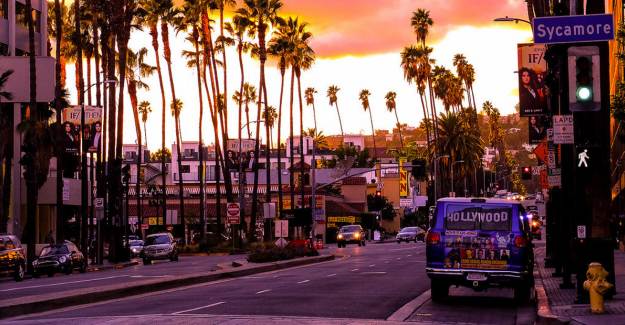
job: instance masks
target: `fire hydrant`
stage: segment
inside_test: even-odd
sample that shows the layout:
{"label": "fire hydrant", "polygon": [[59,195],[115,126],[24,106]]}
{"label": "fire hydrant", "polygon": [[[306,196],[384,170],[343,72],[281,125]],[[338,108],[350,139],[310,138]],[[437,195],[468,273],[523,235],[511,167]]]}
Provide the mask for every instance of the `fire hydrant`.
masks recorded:
{"label": "fire hydrant", "polygon": [[600,263],[591,262],[586,273],[587,280],[582,284],[585,290],[589,291],[591,312],[595,314],[600,314],[605,313],[604,300],[603,295],[614,286],[606,280],[608,273]]}

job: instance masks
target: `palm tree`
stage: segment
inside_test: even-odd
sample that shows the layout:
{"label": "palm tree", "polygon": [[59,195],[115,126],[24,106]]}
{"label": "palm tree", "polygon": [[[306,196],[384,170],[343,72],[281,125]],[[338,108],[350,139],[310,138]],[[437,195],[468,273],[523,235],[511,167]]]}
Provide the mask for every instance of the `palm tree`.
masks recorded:
{"label": "palm tree", "polygon": [[[163,8],[162,9],[163,2],[159,0],[141,0],[140,5],[144,12],[142,16],[144,25],[148,27],[152,42],[152,46],[154,50],[156,63],[156,69],[158,77],[161,94],[161,102],[162,106],[161,117],[161,150],[163,153],[167,149],[165,136],[166,132],[166,105],[165,90],[160,62],[159,45],[159,37],[158,26]],[[166,212],[166,159],[165,155],[161,155],[161,181],[162,185],[161,192],[162,223],[165,224]]]}
{"label": "palm tree", "polygon": [[474,104],[471,103],[470,91],[467,83],[465,82],[467,77],[467,67],[468,63],[465,56],[459,53],[454,55],[452,63],[456,67],[456,71],[457,75],[465,86],[465,90],[467,93],[468,107],[474,107]]}
{"label": "palm tree", "polygon": [[429,15],[429,10],[419,8],[413,14],[411,20],[411,25],[413,28],[413,30],[417,36],[417,41],[422,43],[420,44],[425,47],[425,41],[429,33],[429,28],[433,25],[433,21]]}
{"label": "palm tree", "polygon": [[337,94],[340,89],[335,85],[330,85],[327,91],[327,96],[329,99],[329,104],[331,105],[335,105],[337,111],[337,115],[339,120],[340,127],[343,140],[344,140],[344,133],[338,105],[338,101]]}
{"label": "palm tree", "polygon": [[278,117],[277,111],[275,107],[273,106],[269,106],[264,110],[263,111],[263,118],[266,124],[269,126],[270,130],[270,136],[269,143],[273,143],[272,137],[273,135],[273,128],[275,127],[275,123]]}
{"label": "palm tree", "polygon": [[315,105],[315,101],[314,97],[317,92],[315,88],[311,87],[308,87],[305,91],[305,97],[306,103],[308,106],[312,106],[313,110],[314,128],[315,129],[317,129],[316,112]]}
{"label": "palm tree", "polygon": [[[11,144],[11,134],[13,128],[9,115],[2,110],[0,113],[0,136],[0,233],[6,233],[7,231],[8,214],[10,202],[11,166],[12,155]],[[12,74],[14,70],[8,70],[0,74],[0,108],[3,100],[11,100],[13,97],[10,92],[2,90],[9,78]]]}
{"label": "palm tree", "polygon": [[243,101],[245,105],[246,123],[247,130],[248,134],[248,138],[251,138],[250,122],[249,111],[249,105],[250,103],[254,103],[257,101],[257,97],[256,93],[257,91],[255,86],[251,84],[246,82],[245,84],[244,82],[243,93]]}
{"label": "palm tree", "polygon": [[[415,82],[420,97],[424,120],[429,119],[428,110],[425,99],[425,92],[427,76],[429,73],[429,67],[428,56],[431,51],[429,48],[420,46],[406,46],[401,54],[401,66],[404,72],[404,78],[410,83]],[[426,140],[428,147],[430,146],[430,129],[428,124],[425,124]]]}
{"label": "palm tree", "polygon": [[[236,13],[249,18],[252,23],[250,27],[250,33],[255,34],[258,40],[260,66],[259,87],[257,118],[259,120],[261,116],[261,106],[264,99],[265,106],[268,106],[265,79],[265,63],[267,59],[266,39],[266,34],[267,28],[271,25],[276,25],[281,22],[278,12],[282,6],[281,0],[244,0],[244,7],[238,9]],[[254,167],[254,187],[253,194],[251,224],[255,225],[256,221],[257,205],[258,168]],[[258,139],[255,145],[255,156],[258,157],[260,146]],[[256,129],[256,137],[258,138],[260,126],[257,122]]]}
{"label": "palm tree", "polygon": [[[224,34],[224,11],[226,7],[231,7],[236,6],[236,0],[215,0],[215,1],[220,13],[220,36],[222,52],[222,56],[223,78],[223,92],[221,93],[226,99],[228,95],[227,88],[227,73],[226,46]],[[227,101],[224,101],[223,111],[224,117],[224,122],[226,136],[228,133],[228,118]],[[242,61],[240,61],[241,67],[242,69]],[[241,57],[238,58],[241,60]]]}
{"label": "palm tree", "polygon": [[[143,141],[141,132],[137,92],[140,88],[149,91],[149,85],[145,83],[142,79],[151,76],[155,71],[155,67],[144,62],[148,52],[147,48],[143,47],[139,51],[135,52],[129,49],[127,57],[126,70],[128,88],[128,92],[132,107],[138,146],[137,153],[137,160],[136,164],[137,168],[137,175],[140,174],[142,160],[143,146]],[[139,221],[143,221],[142,215],[141,192],[140,180],[137,176],[136,185],[137,214]]]}
{"label": "palm tree", "polygon": [[185,221],[185,217],[183,213],[184,209],[183,207],[184,201],[183,197],[184,193],[182,184],[183,184],[182,162],[181,157],[182,153],[181,151],[182,141],[180,125],[180,114],[183,108],[183,102],[179,99],[178,99],[170,104],[171,113],[174,118],[176,139],[176,147],[178,158],[177,157],[178,167],[179,200],[181,215],[181,221],[184,230]]}
{"label": "palm tree", "polygon": [[309,129],[303,133],[305,134],[303,135],[312,137],[315,147],[321,149],[326,149],[330,146],[328,146],[328,142],[326,137],[323,133],[323,131],[317,131],[317,129],[313,128],[307,128]]}
{"label": "palm tree", "polygon": [[141,115],[141,120],[143,123],[145,143],[145,144],[147,148],[147,127],[146,125],[148,118],[150,112],[151,114],[152,110],[150,102],[146,101],[141,101],[139,104],[138,108],[139,112]]}
{"label": "palm tree", "polygon": [[394,91],[390,91],[385,95],[386,105],[386,106],[389,112],[394,112],[396,117],[398,132],[399,132],[400,142],[400,143],[402,150],[404,146],[402,133],[401,130],[402,127],[399,121],[397,112],[396,107],[396,94]]}
{"label": "palm tree", "polygon": [[366,113],[368,111],[370,116],[370,120],[372,131],[372,136],[374,151],[373,157],[374,161],[376,160],[376,156],[377,150],[375,139],[375,131],[372,118],[372,113],[371,111],[368,96],[369,98],[370,94],[369,90],[365,89],[364,89],[360,92],[359,96],[363,109]]}

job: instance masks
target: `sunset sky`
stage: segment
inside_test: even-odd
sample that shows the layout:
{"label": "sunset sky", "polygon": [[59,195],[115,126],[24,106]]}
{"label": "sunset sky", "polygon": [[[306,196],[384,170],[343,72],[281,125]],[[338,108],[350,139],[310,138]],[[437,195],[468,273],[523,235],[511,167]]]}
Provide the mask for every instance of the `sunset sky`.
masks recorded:
{"label": "sunset sky", "polygon": [[[370,101],[376,129],[391,129],[395,123],[395,116],[386,110],[383,96],[390,90],[397,92],[397,106],[400,122],[416,127],[423,116],[418,95],[414,86],[405,82],[400,65],[400,53],[403,47],[415,43],[415,36],[410,25],[411,13],[420,7],[429,10],[434,23],[427,42],[434,50],[432,56],[437,63],[455,71],[451,58],[457,53],[462,53],[475,68],[476,74],[474,90],[479,108],[488,99],[505,114],[513,112],[517,101],[516,44],[531,41],[531,28],[525,23],[493,22],[494,18],[507,16],[527,19],[526,1],[520,0],[349,0],[283,0],[282,17],[295,16],[308,23],[313,36],[311,43],[317,58],[313,68],[302,73],[302,89],[313,87],[317,89],[316,103],[318,126],[326,135],[340,133],[336,110],[329,105],[326,93],[328,86],[333,84],[339,86],[338,101],[345,132],[370,134],[369,116],[363,110],[358,98],[359,91],[366,88],[371,92]],[[197,140],[198,94],[195,71],[187,68],[180,56],[181,50],[193,48],[183,34],[176,35],[171,29],[174,76],[177,96],[185,103],[181,117],[183,140]],[[161,104],[158,80],[156,76],[144,80],[151,85],[151,91],[139,93],[139,100],[151,101],[153,111],[147,124],[148,145],[152,150],[160,146]],[[270,106],[279,107],[280,76],[274,62],[270,62],[266,69],[267,86]],[[240,87],[240,73],[235,48],[228,51],[228,98]],[[129,46],[135,50],[146,46],[150,54],[150,63],[154,64],[154,55],[148,33],[134,32]],[[125,143],[135,143],[136,138],[130,104],[127,99],[125,119]],[[246,81],[258,85],[259,64],[247,56],[244,61]],[[231,100],[229,104],[231,138],[236,137],[237,107]],[[174,142],[173,119],[167,106],[167,146]],[[283,104],[283,134],[288,134],[288,89]],[[304,128],[313,127],[312,107],[304,107]],[[206,117],[204,142],[213,143],[212,125]],[[73,67],[69,66],[67,85],[73,89]],[[169,82],[165,78],[167,102],[171,101]],[[161,58],[161,63],[166,77],[165,61]],[[254,120],[254,109],[251,113]]]}

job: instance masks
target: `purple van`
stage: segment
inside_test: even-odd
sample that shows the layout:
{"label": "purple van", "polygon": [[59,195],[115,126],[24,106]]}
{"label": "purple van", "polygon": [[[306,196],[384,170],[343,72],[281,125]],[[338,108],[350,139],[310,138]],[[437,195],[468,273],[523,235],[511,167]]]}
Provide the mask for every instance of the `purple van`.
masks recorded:
{"label": "purple van", "polygon": [[519,301],[528,301],[533,285],[533,265],[534,261],[530,227],[527,214],[520,203],[512,200],[477,198],[444,198],[437,201],[436,210],[426,237],[426,272],[431,280],[431,295],[433,300],[438,301],[447,297],[450,285],[470,287],[477,291],[493,287],[507,287],[514,288],[514,297]]}

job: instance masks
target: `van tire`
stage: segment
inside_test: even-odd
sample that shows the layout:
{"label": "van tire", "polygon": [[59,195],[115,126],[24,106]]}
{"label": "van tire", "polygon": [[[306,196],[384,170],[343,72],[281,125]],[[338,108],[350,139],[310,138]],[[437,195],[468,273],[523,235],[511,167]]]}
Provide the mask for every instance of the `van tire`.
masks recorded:
{"label": "van tire", "polygon": [[449,293],[449,284],[441,280],[433,279],[431,281],[431,297],[434,302],[439,302],[443,300],[448,297]]}

